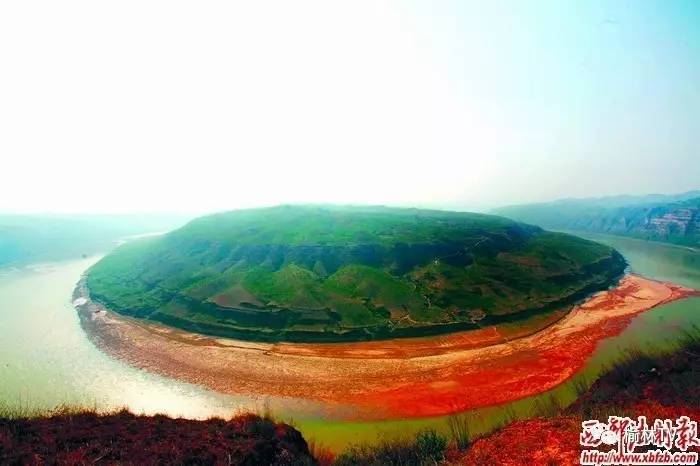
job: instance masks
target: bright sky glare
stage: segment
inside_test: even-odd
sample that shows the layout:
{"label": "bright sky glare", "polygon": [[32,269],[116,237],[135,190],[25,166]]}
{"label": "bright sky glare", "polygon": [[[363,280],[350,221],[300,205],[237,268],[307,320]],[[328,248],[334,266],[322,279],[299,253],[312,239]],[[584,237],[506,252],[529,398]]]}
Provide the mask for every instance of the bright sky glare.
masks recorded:
{"label": "bright sky glare", "polygon": [[204,211],[297,202],[392,204],[470,209],[566,197],[684,191],[700,188],[700,2],[691,1],[515,1],[511,2],[353,1],[184,1],[180,0],[60,1],[1,1],[0,5],[0,212],[95,212]]}

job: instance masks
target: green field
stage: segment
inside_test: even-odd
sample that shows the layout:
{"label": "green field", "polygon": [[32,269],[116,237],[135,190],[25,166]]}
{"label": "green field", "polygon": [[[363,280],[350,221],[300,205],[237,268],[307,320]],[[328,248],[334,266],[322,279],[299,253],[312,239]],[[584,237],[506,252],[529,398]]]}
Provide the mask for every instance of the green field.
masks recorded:
{"label": "green field", "polygon": [[202,217],[169,234],[126,244],[98,262],[88,273],[88,284],[92,297],[117,312],[207,334],[264,341],[347,341],[436,334],[494,323],[514,322],[567,305],[593,291],[609,286],[625,267],[624,259],[612,248],[569,235],[550,232],[501,217],[469,213],[373,207],[281,206],[272,208],[241,210]]}

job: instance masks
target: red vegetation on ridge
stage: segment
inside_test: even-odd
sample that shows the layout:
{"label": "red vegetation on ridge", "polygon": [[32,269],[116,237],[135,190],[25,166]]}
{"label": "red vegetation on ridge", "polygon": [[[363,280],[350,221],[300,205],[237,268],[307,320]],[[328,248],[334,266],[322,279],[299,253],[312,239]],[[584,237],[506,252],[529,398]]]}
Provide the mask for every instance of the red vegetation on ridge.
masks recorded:
{"label": "red vegetation on ridge", "polygon": [[306,442],[297,430],[285,424],[278,423],[253,415],[243,415],[230,420],[214,419],[203,421],[170,418],[166,416],[136,416],[124,410],[115,414],[99,415],[93,413],[63,414],[40,418],[12,420],[0,419],[0,464],[42,465],[47,464],[72,465],[92,464],[111,465],[171,464],[228,465],[312,465],[317,463],[310,454]]}

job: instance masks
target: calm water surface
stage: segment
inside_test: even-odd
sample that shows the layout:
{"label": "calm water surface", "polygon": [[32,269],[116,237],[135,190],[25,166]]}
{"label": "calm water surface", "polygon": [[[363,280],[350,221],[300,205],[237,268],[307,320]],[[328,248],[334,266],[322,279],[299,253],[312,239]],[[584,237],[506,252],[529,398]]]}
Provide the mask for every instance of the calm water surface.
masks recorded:
{"label": "calm water surface", "polygon": [[[201,418],[213,415],[228,416],[237,411],[249,409],[259,410],[268,404],[285,418],[290,419],[308,436],[336,450],[356,441],[371,441],[380,436],[405,435],[425,427],[446,428],[445,417],[414,420],[399,420],[379,422],[347,422],[327,419],[318,414],[319,410],[292,400],[277,400],[236,397],[218,394],[200,387],[159,376],[115,360],[95,348],[83,332],[71,301],[72,291],[80,276],[97,258],[37,265],[22,269],[0,269],[0,402],[14,407],[49,408],[62,404],[113,408],[126,406],[137,412],[170,414]],[[619,336],[602,342],[580,375],[590,379],[596,376],[604,366],[617,358],[625,348],[638,347],[653,350],[671,344],[693,325],[700,326],[700,298],[693,298],[662,306],[636,317],[628,328]],[[628,260],[632,271],[646,276],[700,289],[700,252],[662,244],[611,236],[578,234],[616,247]],[[478,410],[471,413],[474,431],[487,430],[499,421],[506,411],[522,416],[530,415],[536,396],[501,407]],[[566,384],[546,394],[556,396],[564,405],[574,400],[571,384]]]}
{"label": "calm water surface", "polygon": [[133,367],[111,358],[97,349],[88,339],[80,326],[77,314],[71,303],[72,288],[81,275],[97,258],[42,264],[25,268],[0,271],[0,402],[21,409],[51,408],[61,404],[99,407],[105,409],[127,406],[138,412],[153,413],[160,412],[191,417],[205,417],[216,414],[229,416],[233,410],[248,406],[256,401],[221,395],[196,386],[164,378]]}

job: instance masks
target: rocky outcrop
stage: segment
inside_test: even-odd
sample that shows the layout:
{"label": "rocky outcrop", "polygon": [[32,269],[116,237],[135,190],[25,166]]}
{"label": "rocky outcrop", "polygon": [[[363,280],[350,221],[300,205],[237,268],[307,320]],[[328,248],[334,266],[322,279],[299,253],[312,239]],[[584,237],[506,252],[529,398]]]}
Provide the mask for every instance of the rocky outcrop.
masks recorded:
{"label": "rocky outcrop", "polygon": [[605,198],[601,199],[565,200],[544,204],[538,204],[504,207],[495,212],[508,217],[552,229],[577,230],[628,236],[651,240],[668,242],[693,247],[700,247],[700,196],[687,199],[677,199],[667,200],[655,198],[652,202],[646,198],[642,201],[631,198],[626,205],[618,200],[606,202]]}
{"label": "rocky outcrop", "polygon": [[646,224],[645,229],[653,234],[663,237],[675,236],[686,237],[694,235],[698,232],[700,225],[700,209],[696,208],[678,208],[654,218],[653,214],[649,216]]}

